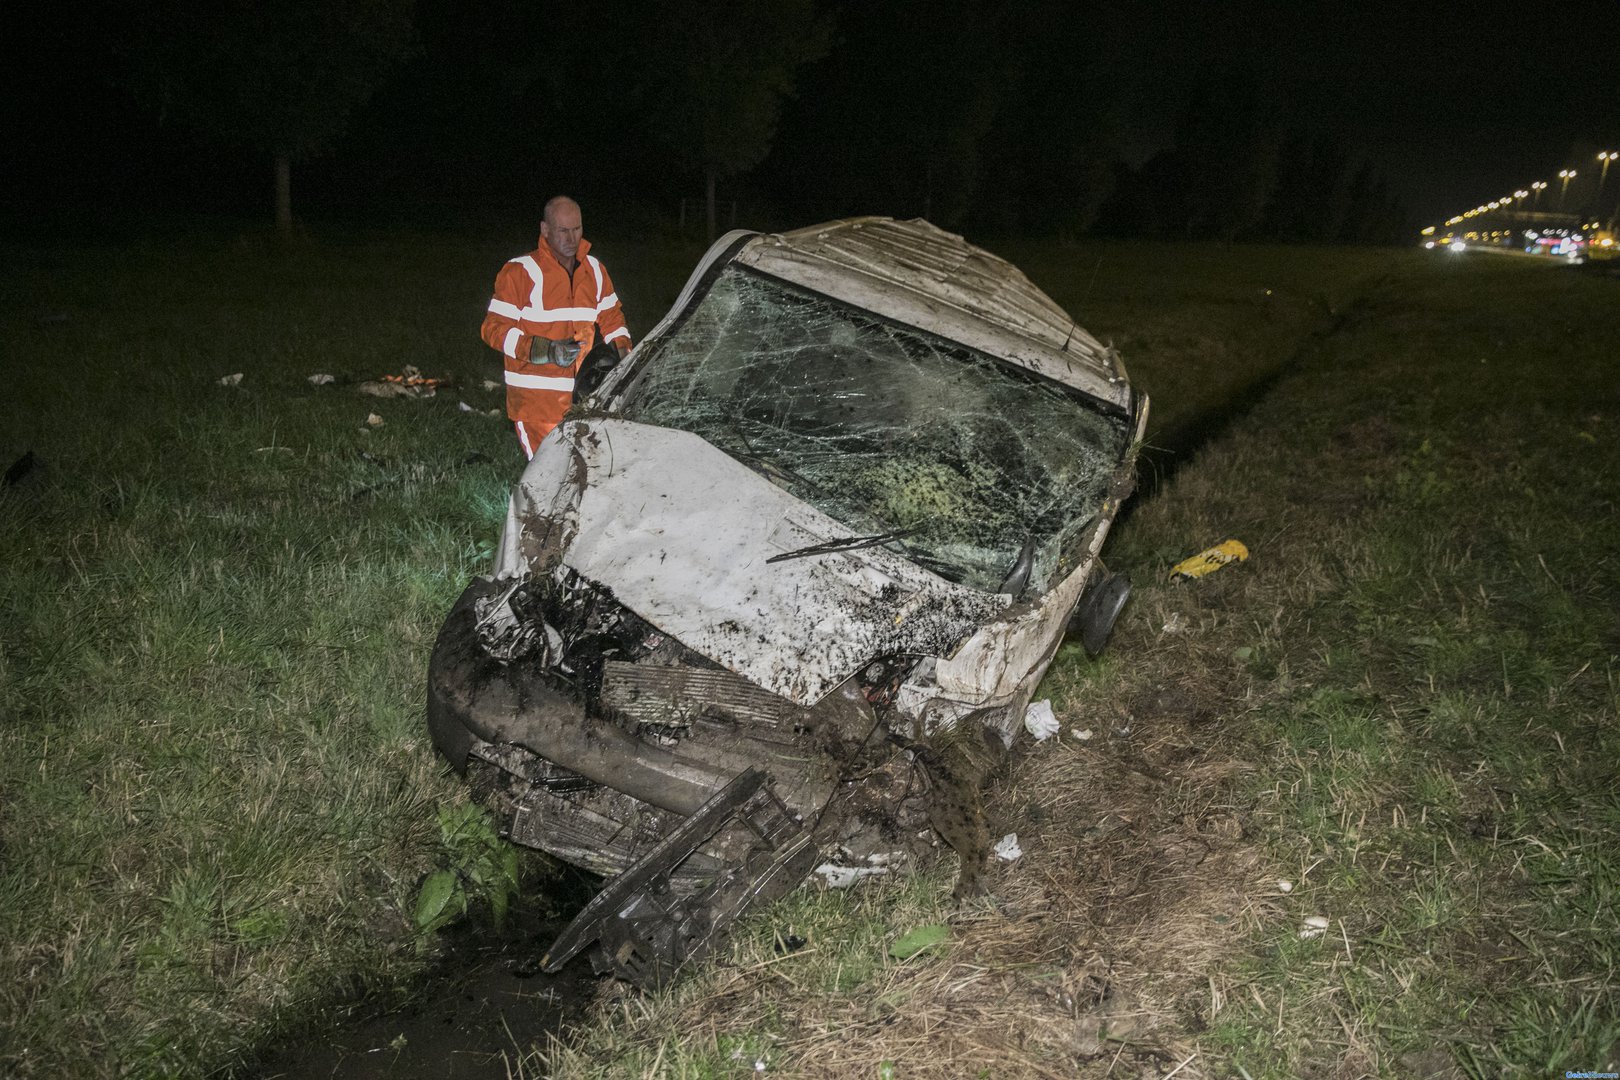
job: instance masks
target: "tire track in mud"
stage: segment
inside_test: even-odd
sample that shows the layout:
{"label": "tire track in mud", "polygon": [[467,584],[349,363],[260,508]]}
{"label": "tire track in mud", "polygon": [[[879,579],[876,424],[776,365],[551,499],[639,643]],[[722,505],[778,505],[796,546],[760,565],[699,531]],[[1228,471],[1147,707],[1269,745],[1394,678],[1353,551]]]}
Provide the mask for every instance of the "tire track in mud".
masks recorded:
{"label": "tire track in mud", "polygon": [[1280,382],[1299,371],[1332,340],[1370,318],[1382,318],[1406,309],[1392,294],[1394,278],[1386,274],[1367,281],[1344,305],[1337,307],[1321,296],[1312,297],[1312,303],[1322,311],[1322,318],[1304,334],[1297,346],[1274,367],[1241,387],[1226,399],[1192,412],[1177,424],[1152,433],[1139,458],[1137,495],[1123,506],[1116,518],[1115,532],[1128,520],[1136,507],[1153,498],[1183,468],[1197,458],[1200,450],[1220,437],[1252,412]]}
{"label": "tire track in mud", "polygon": [[[1286,894],[1249,824],[1252,810],[1238,795],[1240,782],[1253,771],[1252,750],[1232,729],[1231,718],[1258,705],[1255,685],[1231,663],[1233,617],[1257,603],[1256,580],[1231,572],[1199,580],[1195,588],[1151,586],[1140,593],[1135,614],[1113,647],[1128,659],[1105,693],[1079,685],[1066,722],[1087,730],[1089,738],[1057,755],[1031,749],[991,798],[992,834],[1034,824],[1024,858],[1001,882],[1005,921],[967,928],[970,965],[1002,972],[994,992],[1022,1008],[986,1007],[988,1044],[1015,1032],[1033,1076],[1062,1061],[1061,1075],[1220,1075],[1199,1057],[1200,1041],[1232,991],[1221,968],[1265,924],[1281,918]],[[1117,519],[1115,536],[1134,508],[1147,509],[1206,448],[1237,429],[1278,387],[1316,362],[1334,364],[1334,345],[1362,325],[1408,312],[1388,275],[1369,280],[1337,309],[1319,298],[1323,317],[1274,368],[1217,405],[1198,411],[1158,437],[1164,446],[1150,461],[1137,495]],[[1049,963],[1054,977],[1036,982],[1020,974],[1034,963]]]}

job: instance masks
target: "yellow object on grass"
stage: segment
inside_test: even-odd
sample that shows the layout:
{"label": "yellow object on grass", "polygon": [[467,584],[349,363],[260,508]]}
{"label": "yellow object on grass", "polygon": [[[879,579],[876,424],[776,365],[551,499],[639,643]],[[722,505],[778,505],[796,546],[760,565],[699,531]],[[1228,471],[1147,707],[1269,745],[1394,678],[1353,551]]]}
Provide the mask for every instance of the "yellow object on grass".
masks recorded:
{"label": "yellow object on grass", "polygon": [[1212,572],[1231,562],[1247,560],[1249,553],[1242,541],[1231,539],[1197,554],[1177,564],[1171,571],[1171,578],[1195,579]]}

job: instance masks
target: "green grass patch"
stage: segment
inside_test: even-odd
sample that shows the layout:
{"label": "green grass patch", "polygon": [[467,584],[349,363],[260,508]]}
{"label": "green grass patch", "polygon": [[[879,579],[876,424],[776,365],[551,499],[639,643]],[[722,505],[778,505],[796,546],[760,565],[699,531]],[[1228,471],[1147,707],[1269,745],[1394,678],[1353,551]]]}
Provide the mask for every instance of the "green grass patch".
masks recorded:
{"label": "green grass patch", "polygon": [[[1296,886],[1234,976],[1238,983],[1207,1044],[1253,1078],[1340,1074],[1413,1075],[1439,1064],[1477,1078],[1613,1067],[1620,1037],[1614,934],[1620,803],[1611,775],[1620,743],[1615,687],[1620,654],[1620,533],[1611,527],[1620,467],[1620,311],[1612,284],[1550,270],[1488,263],[1406,276],[1374,297],[1386,312],[1324,342],[1302,372],[1278,386],[1234,436],[1207,450],[1192,476],[1134,521],[1114,559],[1158,559],[1174,534],[1191,550],[1215,533],[1266,537],[1222,613],[1222,638],[1253,643],[1265,663],[1250,665],[1239,732],[1264,762],[1246,791],[1258,836]],[[1220,518],[1201,499],[1211,484],[1245,479]],[[1325,934],[1300,938],[1301,919],[1315,913],[1330,920]]]}

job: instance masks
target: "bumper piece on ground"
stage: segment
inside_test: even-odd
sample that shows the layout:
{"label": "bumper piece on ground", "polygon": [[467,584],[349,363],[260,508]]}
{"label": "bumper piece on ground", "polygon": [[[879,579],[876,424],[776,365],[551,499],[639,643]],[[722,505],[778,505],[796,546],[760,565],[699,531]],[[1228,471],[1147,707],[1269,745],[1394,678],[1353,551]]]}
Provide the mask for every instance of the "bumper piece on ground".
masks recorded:
{"label": "bumper piece on ground", "polygon": [[[599,970],[647,988],[664,984],[686,962],[708,953],[736,920],[757,903],[778,899],[802,882],[821,858],[810,832],[771,790],[769,777],[758,769],[745,769],[642,858],[606,884],[550,947],[542,960],[543,969],[552,973],[594,941],[600,944],[592,963]],[[754,840],[740,864],[727,865],[704,889],[684,895],[672,887],[672,874],[704,842],[725,829],[744,829]]]}

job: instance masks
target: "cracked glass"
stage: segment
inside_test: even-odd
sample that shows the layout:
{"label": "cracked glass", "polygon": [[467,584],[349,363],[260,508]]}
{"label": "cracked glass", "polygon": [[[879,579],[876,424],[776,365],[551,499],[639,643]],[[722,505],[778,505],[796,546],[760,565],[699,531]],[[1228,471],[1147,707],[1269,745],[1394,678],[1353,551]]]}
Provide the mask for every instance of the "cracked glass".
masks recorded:
{"label": "cracked glass", "polygon": [[1031,586],[1047,588],[1061,554],[1100,510],[1129,436],[1126,418],[1107,412],[1079,392],[982,353],[734,264],[723,269],[675,327],[655,342],[619,407],[626,419],[693,432],[858,534],[907,533],[888,545],[943,578],[988,591],[999,590],[1028,543],[1034,555]]}

